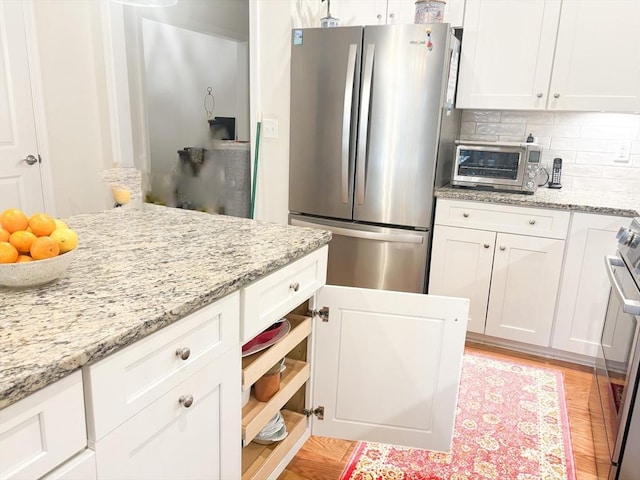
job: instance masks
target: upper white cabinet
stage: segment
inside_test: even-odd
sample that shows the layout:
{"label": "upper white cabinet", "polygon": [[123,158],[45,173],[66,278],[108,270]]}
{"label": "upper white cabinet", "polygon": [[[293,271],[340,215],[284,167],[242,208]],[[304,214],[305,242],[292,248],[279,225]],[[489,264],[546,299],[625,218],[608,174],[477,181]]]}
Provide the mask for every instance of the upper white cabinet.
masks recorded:
{"label": "upper white cabinet", "polygon": [[[413,24],[415,20],[415,0],[341,0],[331,3],[331,14],[339,19],[342,26],[394,24]],[[450,23],[454,26],[462,26],[465,0],[447,0],[445,7],[444,22]],[[326,10],[323,6],[322,16],[326,16]]]}
{"label": "upper white cabinet", "polygon": [[471,299],[468,331],[545,347],[549,346],[564,249],[564,239],[567,233],[570,213],[559,211],[453,200],[439,199],[437,203],[431,261],[429,294],[465,297]]}
{"label": "upper white cabinet", "polygon": [[561,282],[553,342],[553,347],[557,349],[590,356],[596,355],[602,332],[602,326],[608,304],[610,285],[606,272],[604,262],[604,255],[614,255],[616,251],[616,241],[615,236],[619,228],[630,223],[628,218],[593,214],[574,213],[569,235],[563,275]]}
{"label": "upper white cabinet", "polygon": [[457,103],[457,108],[549,110],[574,110],[635,112],[640,110],[640,30],[640,2],[633,0],[615,0],[604,3],[587,0],[475,0],[466,4]]}

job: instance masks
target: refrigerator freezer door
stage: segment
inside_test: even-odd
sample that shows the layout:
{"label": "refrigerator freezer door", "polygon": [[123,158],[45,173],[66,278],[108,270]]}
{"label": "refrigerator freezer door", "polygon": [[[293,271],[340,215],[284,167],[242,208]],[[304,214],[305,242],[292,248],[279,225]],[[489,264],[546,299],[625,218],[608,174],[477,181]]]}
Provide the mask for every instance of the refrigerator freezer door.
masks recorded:
{"label": "refrigerator freezer door", "polygon": [[427,255],[429,244],[429,232],[388,228],[300,216],[290,215],[290,225],[330,230],[333,234],[332,239],[329,245],[327,275],[327,284],[333,285],[418,293],[424,293],[425,287]]}
{"label": "refrigerator freezer door", "polygon": [[367,26],[364,30],[362,79],[356,166],[354,220],[386,224],[427,228],[431,223],[434,179],[441,115],[450,58],[450,30],[447,24],[419,25],[406,25]]}
{"label": "refrigerator freezer door", "polygon": [[337,218],[350,219],[352,215],[352,204],[356,130],[358,105],[362,27],[327,28],[293,30],[291,53],[291,92],[289,206],[290,211]]}

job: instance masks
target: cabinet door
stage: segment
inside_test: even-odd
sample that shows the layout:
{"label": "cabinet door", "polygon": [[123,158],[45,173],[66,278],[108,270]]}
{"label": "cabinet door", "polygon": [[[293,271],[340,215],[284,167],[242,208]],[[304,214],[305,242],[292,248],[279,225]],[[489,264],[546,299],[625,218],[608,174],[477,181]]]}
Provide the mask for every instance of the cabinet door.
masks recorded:
{"label": "cabinet door", "polygon": [[610,0],[605,3],[589,0],[573,0],[563,2],[548,103],[548,109],[635,112],[640,111],[640,3],[636,0]]}
{"label": "cabinet door", "polygon": [[415,21],[415,2],[411,0],[388,0],[387,8],[386,23],[389,24],[413,24]]}
{"label": "cabinet door", "polygon": [[546,347],[549,345],[563,256],[564,240],[497,233],[497,237],[485,333],[489,335]]}
{"label": "cabinet door", "polygon": [[559,298],[552,346],[558,349],[591,356],[596,355],[602,331],[602,324],[607,309],[610,287],[603,260],[605,255],[615,255],[617,242],[614,236],[619,228],[629,223],[627,218],[588,214],[574,213],[564,263],[564,270],[559,293]]}
{"label": "cabinet door", "polygon": [[560,8],[560,0],[474,0],[466,3],[458,89],[456,104],[458,108],[525,109],[545,109],[555,43],[556,31]]}
{"label": "cabinet door", "polygon": [[[387,17],[387,0],[342,0],[338,2],[332,2],[331,7],[331,13],[333,17],[337,17],[340,21],[340,26],[350,26],[373,25],[384,24]],[[326,16],[326,10],[323,10],[323,16]]]}
{"label": "cabinet door", "polygon": [[[95,445],[98,479],[147,479],[151,480],[198,479],[233,479],[241,477],[241,436],[239,427],[241,423],[240,400],[240,350],[237,346],[190,377],[106,436]],[[193,403],[187,404],[189,395]]]}
{"label": "cabinet door", "polygon": [[441,226],[435,226],[434,232],[430,271],[429,288],[429,294],[468,298],[470,299],[470,307],[467,331],[484,334],[496,234],[494,232]]}
{"label": "cabinet door", "polygon": [[324,407],[324,419],[313,418],[312,434],[346,439],[374,441],[441,451],[449,450],[451,445],[469,304],[469,299],[333,286],[325,286],[316,294],[314,309],[329,308],[328,321],[314,319],[313,390],[313,407]]}

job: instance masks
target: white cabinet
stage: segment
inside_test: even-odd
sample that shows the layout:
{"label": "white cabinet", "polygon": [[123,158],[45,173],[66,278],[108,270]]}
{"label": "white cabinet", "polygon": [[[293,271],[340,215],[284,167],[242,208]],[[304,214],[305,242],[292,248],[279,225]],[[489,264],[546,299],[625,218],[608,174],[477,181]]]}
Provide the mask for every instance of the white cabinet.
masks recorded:
{"label": "white cabinet", "polygon": [[[331,14],[339,19],[341,26],[395,24],[413,24],[415,20],[415,0],[341,0],[331,4]],[[445,11],[443,21],[458,27],[462,25],[465,4],[465,0],[448,0],[445,5]],[[323,10],[323,17],[327,12]]]}
{"label": "white cabinet", "polygon": [[4,480],[40,478],[71,457],[86,448],[87,443],[82,378],[79,371],[60,380],[0,411],[0,477]]}
{"label": "white cabinet", "polygon": [[615,255],[616,243],[615,235],[621,226],[625,226],[630,222],[627,218],[594,214],[574,213],[568,239],[555,323],[555,329],[552,346],[557,349],[592,357],[596,355],[609,298],[610,286],[604,263],[604,255]]}
{"label": "white cabinet", "polygon": [[94,451],[90,449],[89,448],[76,455],[53,471],[41,478],[40,480],[96,480],[97,478],[95,455]]}
{"label": "white cabinet", "polygon": [[[292,328],[286,337],[270,348],[243,359],[243,388],[248,389],[265,372],[284,356],[286,366],[279,391],[267,402],[258,402],[252,394],[243,410],[242,431],[245,446],[243,450],[243,479],[276,478],[310,434],[357,440],[376,441],[436,450],[448,450],[451,444],[469,301],[465,299],[332,286],[317,288],[309,302],[312,316],[288,315]],[[269,419],[279,410],[283,412],[289,436],[280,443],[264,446],[251,441]],[[327,246],[282,269],[286,278],[288,269],[296,269],[296,262],[306,262],[305,258],[322,257],[326,263]]]}
{"label": "white cabinet", "polygon": [[[552,110],[574,110],[634,112],[640,110],[640,30],[636,27],[640,22],[640,2],[633,0],[618,0],[602,3],[588,0],[475,0],[466,4],[457,101],[457,108]],[[604,15],[608,21],[601,22]]]}
{"label": "white cabinet", "polygon": [[239,293],[235,292],[215,302],[84,369],[86,403],[88,408],[89,444],[96,452],[97,479],[163,479],[238,478],[240,474],[240,431],[240,398]]}
{"label": "white cabinet", "polygon": [[566,236],[570,214],[566,212],[473,202],[439,199],[437,203],[430,271],[429,294],[465,297],[471,299],[470,310],[469,331],[501,338],[545,347],[549,346]]}

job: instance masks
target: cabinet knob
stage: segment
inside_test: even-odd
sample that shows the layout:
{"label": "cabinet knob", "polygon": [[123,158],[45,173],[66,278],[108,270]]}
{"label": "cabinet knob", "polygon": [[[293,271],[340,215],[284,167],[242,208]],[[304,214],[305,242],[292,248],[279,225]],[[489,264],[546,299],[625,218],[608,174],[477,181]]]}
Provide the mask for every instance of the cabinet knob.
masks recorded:
{"label": "cabinet knob", "polygon": [[193,396],[191,395],[183,395],[179,397],[179,403],[186,408],[189,408],[193,403]]}
{"label": "cabinet knob", "polygon": [[380,14],[379,13],[376,17],[378,21],[378,23],[381,23],[382,15]]}
{"label": "cabinet knob", "polygon": [[505,246],[501,246],[499,247],[501,251],[505,251],[506,249],[506,247]]}
{"label": "cabinet knob", "polygon": [[469,213],[465,212],[464,211],[463,216],[464,218],[468,218],[469,217]]}
{"label": "cabinet knob", "polygon": [[178,348],[176,351],[176,356],[183,360],[187,360],[189,358],[190,354],[190,350],[187,346],[182,348]]}
{"label": "cabinet knob", "polygon": [[537,98],[541,98],[543,97],[543,93],[541,92],[537,93]]}
{"label": "cabinet knob", "polygon": [[488,249],[489,247],[490,249],[490,244],[484,244],[484,246],[483,244],[484,248]]}
{"label": "cabinet knob", "polygon": [[392,13],[388,15],[390,16],[389,17],[391,21],[391,23],[394,23],[395,21],[395,15],[396,14]]}
{"label": "cabinet knob", "polygon": [[290,284],[289,288],[295,292],[297,292],[298,291],[300,286],[298,282],[293,282],[295,283]]}
{"label": "cabinet knob", "polygon": [[529,222],[530,225],[535,225],[536,221],[535,219],[530,219]]}
{"label": "cabinet knob", "polygon": [[560,94],[558,93],[554,93],[553,96],[555,99],[559,98],[560,96]]}

